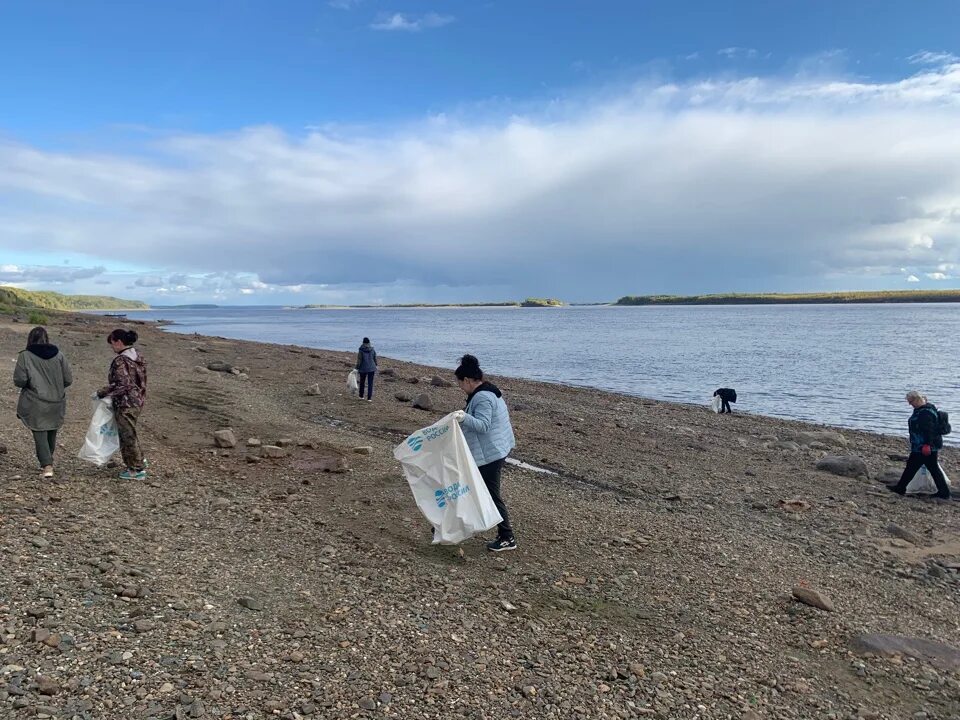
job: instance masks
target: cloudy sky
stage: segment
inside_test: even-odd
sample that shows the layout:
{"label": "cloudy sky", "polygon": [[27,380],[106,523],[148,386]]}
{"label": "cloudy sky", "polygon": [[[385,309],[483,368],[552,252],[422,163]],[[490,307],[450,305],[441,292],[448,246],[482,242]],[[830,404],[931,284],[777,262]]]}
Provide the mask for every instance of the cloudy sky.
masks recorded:
{"label": "cloudy sky", "polygon": [[318,0],[136,3],[27,0],[0,5],[0,67],[19,70],[0,73],[0,283],[36,289],[115,295],[158,303],[272,304],[479,301],[550,295],[572,301],[610,300],[624,294],[960,287],[960,5],[953,1],[791,0],[782,2],[517,0]]}

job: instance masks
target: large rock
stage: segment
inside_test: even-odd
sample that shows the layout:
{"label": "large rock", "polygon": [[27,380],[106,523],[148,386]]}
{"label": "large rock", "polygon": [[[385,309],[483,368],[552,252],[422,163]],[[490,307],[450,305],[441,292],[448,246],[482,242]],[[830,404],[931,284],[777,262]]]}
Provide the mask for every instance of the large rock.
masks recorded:
{"label": "large rock", "polygon": [[869,478],[869,472],[865,463],[861,458],[851,455],[828,455],[817,462],[816,469],[844,477],[859,478]]}
{"label": "large rock", "polygon": [[803,445],[809,445],[815,442],[824,444],[832,447],[843,448],[848,447],[848,441],[842,434],[834,431],[825,430],[821,431],[804,431],[798,432],[790,438]]}
{"label": "large rock", "polygon": [[863,654],[888,655],[904,655],[928,662],[939,669],[955,671],[960,669],[960,650],[940,642],[926,639],[899,635],[875,634],[866,634],[854,638],[851,642],[853,649],[857,652]]}
{"label": "large rock", "polygon": [[435,387],[439,387],[443,388],[452,387],[453,384],[449,381],[437,375],[432,377],[430,384]]}
{"label": "large rock", "polygon": [[282,458],[288,456],[288,451],[285,449],[275,445],[265,445],[261,447],[261,453],[264,458]]}
{"label": "large rock", "polygon": [[230,364],[222,361],[213,361],[207,364],[207,368],[212,371],[219,372],[228,373],[228,374],[232,372],[233,368]]}
{"label": "large rock", "polygon": [[410,402],[414,399],[411,394],[404,392],[398,392],[394,394],[395,399],[401,402]]}
{"label": "large rock", "polygon": [[876,478],[877,481],[886,484],[894,484],[898,482],[902,474],[902,468],[885,468]]}
{"label": "large rock", "polygon": [[434,409],[434,402],[431,396],[426,393],[421,393],[413,400],[413,407],[416,408],[431,411]]}
{"label": "large rock", "polygon": [[231,429],[227,428],[228,429],[222,429],[214,432],[214,441],[217,447],[224,448],[231,448],[235,447],[237,443],[235,435]]}

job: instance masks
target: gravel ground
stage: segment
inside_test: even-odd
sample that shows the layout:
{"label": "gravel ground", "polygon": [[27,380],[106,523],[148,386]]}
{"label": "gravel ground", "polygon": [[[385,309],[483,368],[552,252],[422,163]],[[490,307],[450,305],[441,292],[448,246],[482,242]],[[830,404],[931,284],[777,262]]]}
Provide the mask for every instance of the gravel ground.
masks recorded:
{"label": "gravel ground", "polygon": [[[901,467],[905,440],[660,402],[564,386],[495,377],[510,405],[518,441],[515,458],[556,471],[554,476],[510,466],[503,481],[520,547],[516,552],[492,556],[477,537],[456,548],[434,546],[391,451],[408,433],[463,405],[460,390],[430,384],[452,372],[382,358],[374,403],[359,402],[344,387],[353,354],[165,333],[152,326],[138,326],[150,371],[150,393],[141,424],[151,472],[145,484],[119,481],[116,468],[97,469],[74,459],[89,421],[89,396],[103,381],[112,355],[103,338],[110,327],[101,318],[62,315],[51,322],[51,335],[70,358],[76,374],[54,482],[40,480],[28,434],[15,416],[16,389],[6,382],[0,440],[0,715],[5,718],[565,718],[960,718],[960,622],[960,503],[894,497],[878,481]],[[855,641],[870,632],[945,642],[925,657],[869,654]],[[825,455],[857,455],[865,464],[856,478],[815,469]],[[10,361],[25,344],[26,324],[0,324],[0,356]],[[238,441],[233,448],[216,448],[213,432],[230,427]],[[426,412],[396,398],[429,393],[434,409]],[[218,362],[237,368],[239,374],[207,370]]]}

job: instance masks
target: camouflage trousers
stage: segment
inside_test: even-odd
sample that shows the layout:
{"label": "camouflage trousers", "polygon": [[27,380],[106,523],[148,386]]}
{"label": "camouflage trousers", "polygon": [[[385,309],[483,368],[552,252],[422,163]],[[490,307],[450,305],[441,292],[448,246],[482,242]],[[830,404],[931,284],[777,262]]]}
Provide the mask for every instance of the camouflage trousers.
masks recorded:
{"label": "camouflage trousers", "polygon": [[121,454],[127,468],[137,471],[144,470],[143,456],[138,439],[137,424],[141,408],[121,408],[115,410],[115,417],[119,437]]}

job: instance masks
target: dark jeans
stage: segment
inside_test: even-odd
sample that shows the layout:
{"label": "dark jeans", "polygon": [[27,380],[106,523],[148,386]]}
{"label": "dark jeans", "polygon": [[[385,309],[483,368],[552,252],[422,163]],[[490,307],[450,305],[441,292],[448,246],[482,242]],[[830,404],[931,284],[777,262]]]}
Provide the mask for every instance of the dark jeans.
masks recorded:
{"label": "dark jeans", "polygon": [[903,494],[907,486],[922,465],[926,467],[935,483],[938,491],[936,495],[940,497],[950,497],[950,491],[938,463],[938,452],[932,452],[928,457],[919,452],[911,452],[907,460],[906,466],[900,480],[895,487],[896,492]]}
{"label": "dark jeans", "polygon": [[36,455],[41,467],[52,466],[56,445],[57,430],[52,430],[48,431],[31,431],[34,439]]}
{"label": "dark jeans", "polygon": [[138,438],[137,424],[141,408],[119,408],[115,410],[115,414],[122,458],[127,468],[136,471],[144,470],[143,457]]}
{"label": "dark jeans", "polygon": [[361,372],[359,375],[359,397],[363,398],[365,386],[367,390],[367,400],[372,398],[374,379],[375,372]]}
{"label": "dark jeans", "polygon": [[505,459],[501,459],[494,462],[480,466],[478,468],[494,503],[502,518],[502,522],[498,524],[498,538],[513,538],[514,534],[511,526],[507,509],[501,495],[501,477],[502,469],[505,463]]}
{"label": "dark jeans", "polygon": [[722,404],[720,413],[732,413],[732,411],[729,402],[726,398],[722,397],[721,396]]}

